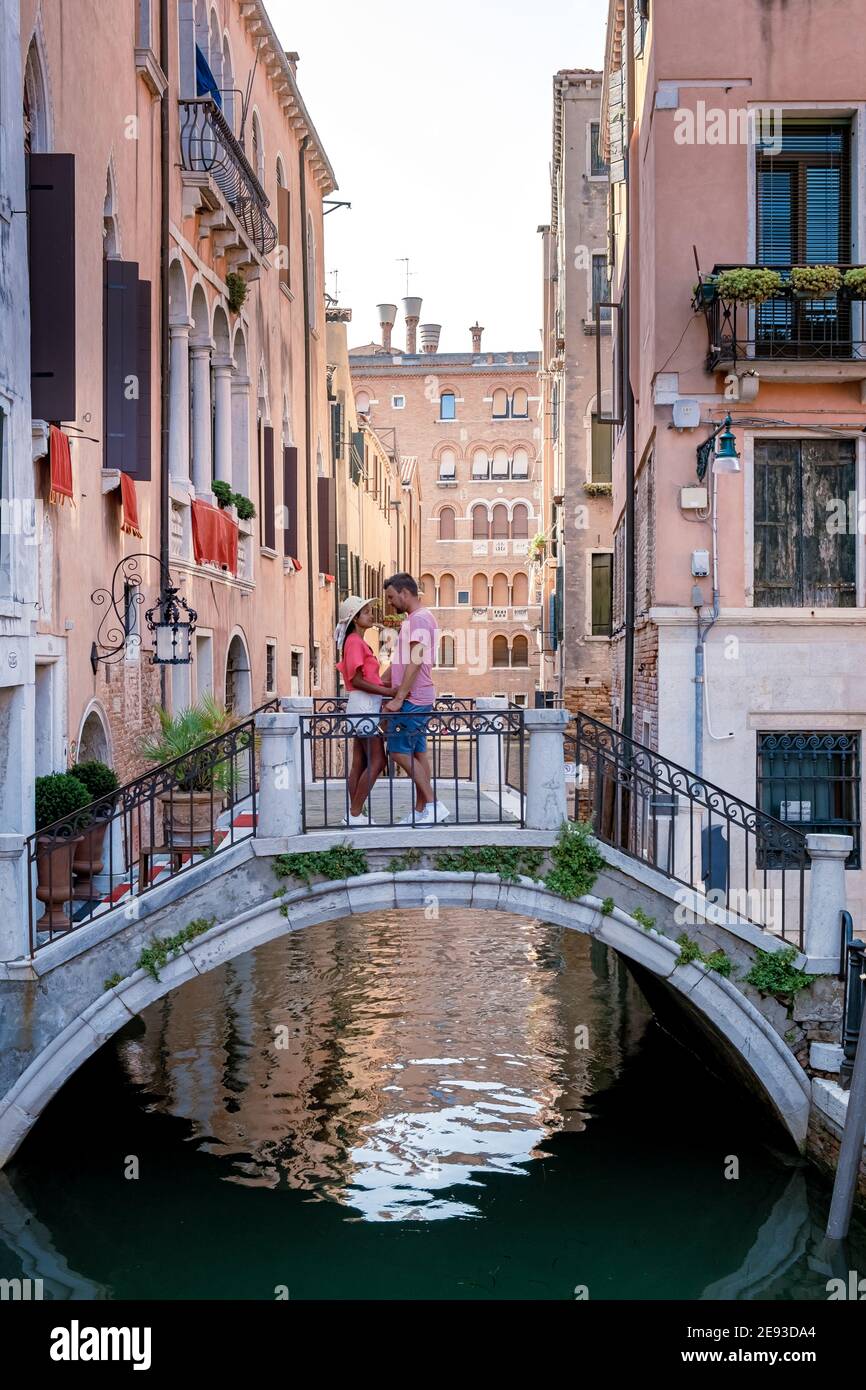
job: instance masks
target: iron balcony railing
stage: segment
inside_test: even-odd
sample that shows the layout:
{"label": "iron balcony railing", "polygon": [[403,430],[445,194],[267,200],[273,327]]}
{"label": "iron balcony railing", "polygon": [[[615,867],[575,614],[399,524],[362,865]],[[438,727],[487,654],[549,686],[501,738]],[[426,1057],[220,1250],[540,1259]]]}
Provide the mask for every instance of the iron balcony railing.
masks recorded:
{"label": "iron balcony railing", "polygon": [[[475,741],[460,739],[456,745],[439,740],[435,741],[432,751],[434,771],[438,777],[459,777],[470,781],[474,774]],[[318,741],[311,749],[309,772],[313,782],[346,776],[345,749],[339,739]],[[348,696],[343,695],[313,698],[313,712],[324,714],[344,714]],[[475,709],[475,699],[470,697],[439,696],[434,703],[434,711],[470,711]]]}
{"label": "iron balcony railing", "polygon": [[279,231],[267,212],[269,200],[240,143],[234,135],[219,106],[213,98],[205,96],[180,100],[180,139],[182,166],[186,171],[210,173],[255,249],[262,255],[268,254],[277,244]]}
{"label": "iron balcony railing", "polygon": [[[864,338],[864,303],[843,291],[825,298],[812,299],[800,297],[788,288],[758,304],[722,299],[715,288],[713,278],[723,271],[741,268],[734,265],[716,264],[709,278],[697,288],[697,302],[706,315],[709,342],[707,360],[707,370],[754,360],[866,360],[866,342]],[[742,268],[777,270],[785,280],[792,266],[775,264],[767,267],[751,266]],[[838,268],[843,274],[848,267],[840,264]]]}
{"label": "iron balcony railing", "polygon": [[703,900],[803,947],[805,875],[808,862],[806,835],[591,717],[579,713],[574,724],[575,787],[573,813],[576,819],[590,820],[596,838],[657,869],[667,877],[692,890],[695,898],[683,898],[684,922],[691,902],[696,906]]}
{"label": "iron balcony railing", "polygon": [[[418,815],[412,779],[386,755],[387,738],[395,715],[347,715],[345,708],[321,709],[300,716],[303,777],[302,790],[302,831],[342,828],[349,823],[353,762],[359,746],[365,765],[375,761],[382,769],[362,812],[367,827],[417,823]],[[522,710],[512,708],[484,711],[439,702],[423,723],[435,802],[447,808],[449,824],[467,825],[502,824],[524,825],[524,786],[522,775],[518,780],[519,801],[508,794],[505,771],[509,740],[516,746],[518,765],[523,768],[525,733]]]}
{"label": "iron balcony railing", "polygon": [[841,910],[841,925],[840,977],[845,983],[842,1042],[844,1055],[841,1067],[840,1081],[843,1089],[850,1088],[856,1054],[866,1006],[866,942],[854,938],[853,920],[848,910]]}
{"label": "iron balcony railing", "polygon": [[124,903],[132,902],[152,888],[255,833],[259,779],[255,718],[258,713],[280,708],[276,698],[243,717],[232,729],[139,777],[75,813],[35,832],[26,842],[29,888],[28,901],[30,954]]}

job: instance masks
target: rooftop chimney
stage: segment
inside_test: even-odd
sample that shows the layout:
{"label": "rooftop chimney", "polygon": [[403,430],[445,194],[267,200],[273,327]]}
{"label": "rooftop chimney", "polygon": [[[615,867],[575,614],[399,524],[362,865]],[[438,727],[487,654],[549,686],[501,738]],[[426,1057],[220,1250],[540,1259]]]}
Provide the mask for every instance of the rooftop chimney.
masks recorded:
{"label": "rooftop chimney", "polygon": [[420,325],[420,340],[422,353],[427,354],[435,354],[438,350],[439,341],[441,330],[441,324],[427,323]]}
{"label": "rooftop chimney", "polygon": [[473,353],[480,353],[481,349],[481,339],[484,328],[477,322],[469,328],[472,336],[472,349]]}
{"label": "rooftop chimney", "polygon": [[406,353],[415,354],[417,350],[416,332],[420,316],[422,301],[421,297],[405,297],[402,301],[404,315],[406,322]]}
{"label": "rooftop chimney", "polygon": [[382,345],[386,350],[391,351],[391,336],[397,313],[397,305],[384,303],[377,305],[377,309],[382,332]]}

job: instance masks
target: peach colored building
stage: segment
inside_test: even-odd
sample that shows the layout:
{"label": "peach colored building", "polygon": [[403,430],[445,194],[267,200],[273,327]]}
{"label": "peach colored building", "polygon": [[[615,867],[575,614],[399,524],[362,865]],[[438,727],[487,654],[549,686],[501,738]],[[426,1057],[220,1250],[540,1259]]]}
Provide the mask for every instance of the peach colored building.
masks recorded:
{"label": "peach colored building", "polygon": [[[866,32],[859,0],[819,7],[808,0],[743,0],[719,27],[719,10],[702,0],[648,6],[640,0],[610,0],[603,115],[609,171],[614,301],[628,305],[627,335],[614,323],[615,364],[628,346],[634,408],[633,491],[630,484],[628,392],[615,390],[614,515],[615,529],[614,719],[645,743],[801,829],[853,835],[847,886],[855,909],[863,904],[861,759],[866,717],[862,669],[866,645],[866,558],[862,517],[866,467],[866,339],[863,291],[846,271],[866,262]],[[713,462],[719,441],[708,443],[730,412],[738,459]],[[630,709],[625,655],[634,632]],[[626,526],[629,492],[634,499],[634,525]]]}
{"label": "peach colored building", "polygon": [[[168,0],[168,31],[161,35],[157,0],[93,0],[85,24],[77,0],[22,0],[20,37],[27,148],[31,154],[30,219],[34,458],[37,497],[49,498],[48,423],[61,424],[72,440],[72,496],[65,505],[44,507],[35,680],[37,773],[61,769],[75,756],[100,756],[115,766],[122,780],[139,771],[138,743],[161,701],[176,708],[209,691],[241,713],[276,693],[332,691],[335,546],[335,486],[326,374],[322,201],[336,187],[333,173],[297,86],[296,55],[283,50],[261,0]],[[126,604],[126,626],[143,641],[111,640],[89,596],[110,584],[116,564],[137,551],[168,557],[173,577],[198,616],[193,665],[161,670],[150,662],[150,639],[134,603]],[[121,503],[123,475],[134,482],[140,538],[121,527],[129,518]],[[160,579],[156,562],[141,562],[143,609],[155,600]],[[117,661],[90,660],[98,657],[118,645]]]}
{"label": "peach colored building", "polygon": [[482,327],[471,328],[471,353],[438,352],[440,325],[420,323],[421,300],[413,297],[403,300],[407,336],[405,352],[391,343],[397,306],[379,305],[384,341],[355,349],[350,354],[356,409],[380,435],[396,429],[408,462],[416,460],[421,495],[420,557],[404,553],[399,563],[418,577],[427,603],[435,610],[442,634],[436,682],[440,693],[473,696],[504,695],[517,702],[532,704],[540,678],[541,613],[539,569],[530,562],[531,542],[544,528],[538,408],[537,352],[486,352],[481,348]]}
{"label": "peach colored building", "polygon": [[[552,506],[547,521],[549,540],[542,564],[546,597],[542,679],[545,690],[571,708],[610,721],[612,556],[611,495],[611,426],[599,423],[596,378],[596,306],[608,298],[607,171],[599,149],[602,73],[586,70],[561,70],[553,78],[553,155],[551,165],[551,222],[541,228],[544,272],[544,316],[541,382],[544,491]],[[599,309],[598,319],[603,339],[610,334],[610,310]],[[602,389],[602,405],[609,409],[610,391]]]}

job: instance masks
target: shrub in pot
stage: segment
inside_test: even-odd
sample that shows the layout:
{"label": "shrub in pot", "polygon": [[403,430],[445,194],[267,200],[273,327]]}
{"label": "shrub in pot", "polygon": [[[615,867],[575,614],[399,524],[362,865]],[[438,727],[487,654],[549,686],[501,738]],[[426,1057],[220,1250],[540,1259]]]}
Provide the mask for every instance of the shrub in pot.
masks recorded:
{"label": "shrub in pot", "polygon": [[73,867],[76,877],[74,896],[78,899],[90,899],[98,895],[93,884],[93,876],[103,871],[105,834],[114,809],[115,799],[112,794],[117,791],[119,784],[117,777],[112,768],[97,759],[74,764],[70,771],[88,790],[91,801],[99,804],[92,806],[93,824],[85,832],[75,851]]}
{"label": "shrub in pot", "polygon": [[842,274],[835,265],[793,266],[790,273],[791,286],[796,298],[819,299],[829,297],[837,293],[842,283]]}
{"label": "shrub in pot", "polygon": [[72,921],[65,911],[65,905],[73,898],[73,859],[75,850],[90,822],[89,814],[80,815],[93,799],[84,784],[69,773],[55,773],[35,779],[35,822],[37,833],[37,879],[36,898],[45,905],[45,912],[38,925],[53,932],[70,930]]}
{"label": "shrub in pot", "polygon": [[723,299],[749,303],[760,303],[783,291],[784,283],[780,272],[767,268],[741,267],[719,273],[717,283],[718,296]]}
{"label": "shrub in pot", "polygon": [[866,299],[866,267],[851,267],[844,273],[842,288],[850,299]]}
{"label": "shrub in pot", "polygon": [[146,761],[154,765],[173,764],[166,772],[165,789],[157,794],[162,804],[166,844],[174,849],[213,845],[216,818],[221,810],[225,794],[233,784],[232,759],[227,750],[204,747],[212,740],[229,731],[235,723],[232,715],[209,694],[196,704],[173,714],[163,709],[158,710],[160,730],[142,741],[140,751]]}

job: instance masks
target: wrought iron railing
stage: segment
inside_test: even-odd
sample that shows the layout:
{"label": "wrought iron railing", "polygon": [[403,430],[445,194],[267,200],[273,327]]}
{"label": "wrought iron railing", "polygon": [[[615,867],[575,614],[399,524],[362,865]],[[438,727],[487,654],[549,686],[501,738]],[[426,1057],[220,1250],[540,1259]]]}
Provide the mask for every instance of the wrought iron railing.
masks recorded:
{"label": "wrought iron railing", "polygon": [[37,831],[26,841],[30,954],[124,903],[133,901],[154,887],[254,833],[257,809],[258,775],[255,715],[280,708],[276,698],[247,715],[231,729],[126,784],[75,813]]}
{"label": "wrought iron railing", "polygon": [[278,240],[278,230],[267,211],[269,200],[243,149],[217,103],[212,97],[205,96],[180,100],[180,139],[182,166],[186,170],[211,174],[255,249],[263,256],[273,250]]}
{"label": "wrought iron railing", "polygon": [[[758,304],[740,302],[720,297],[711,279],[698,289],[698,301],[706,314],[709,342],[707,362],[708,370],[753,359],[844,360],[866,359],[863,302],[850,297],[844,290],[825,298],[801,298],[788,287]],[[770,267],[747,266],[742,268],[777,270],[786,278],[791,266],[774,265]],[[720,264],[714,267],[712,275],[739,267]]]}
{"label": "wrought iron railing", "polygon": [[[460,777],[471,781],[474,774],[474,762],[475,742],[470,739],[459,739],[456,744],[436,741],[432,750],[434,770],[439,777]],[[307,773],[313,781],[346,776],[345,754],[346,750],[339,740],[324,740],[311,747]],[[434,703],[434,711],[470,711],[475,709],[475,699],[470,697],[439,696]],[[313,713],[342,713],[346,711],[347,694],[313,698]]]}
{"label": "wrought iron railing", "polygon": [[[573,809],[575,818],[591,821],[596,838],[648,864],[718,908],[803,946],[805,873],[808,863],[806,835],[591,717],[579,713],[574,724],[575,787]],[[689,899],[683,899],[684,912],[689,910]]]}
{"label": "wrought iron railing", "polygon": [[850,1089],[856,1053],[866,1007],[866,942],[853,938],[853,920],[848,910],[842,910],[841,915],[840,977],[845,983],[843,1018],[842,1045],[844,1054],[841,1069],[840,1082],[843,1089]]}
{"label": "wrought iron railing", "polygon": [[[372,765],[378,770],[375,784],[365,798],[360,827],[428,823],[417,810],[413,779],[387,756],[387,739],[400,715],[349,715],[344,708],[322,709],[332,701],[320,701],[312,714],[300,714],[302,761],[305,772],[302,787],[302,830],[338,829],[349,824],[355,773],[365,777],[364,767]],[[464,825],[507,823],[523,825],[523,781],[518,782],[519,806],[506,793],[505,765],[509,740],[518,748],[520,766],[524,766],[523,745],[525,737],[522,709],[482,710],[438,702],[432,713],[422,717],[415,731],[425,736],[427,765],[437,806],[447,811],[449,823]],[[352,767],[357,752],[361,761]]]}

